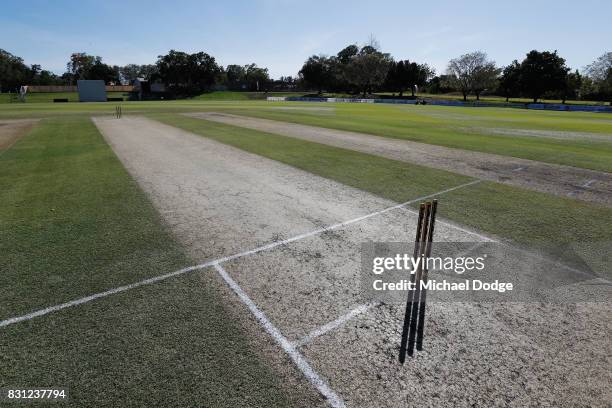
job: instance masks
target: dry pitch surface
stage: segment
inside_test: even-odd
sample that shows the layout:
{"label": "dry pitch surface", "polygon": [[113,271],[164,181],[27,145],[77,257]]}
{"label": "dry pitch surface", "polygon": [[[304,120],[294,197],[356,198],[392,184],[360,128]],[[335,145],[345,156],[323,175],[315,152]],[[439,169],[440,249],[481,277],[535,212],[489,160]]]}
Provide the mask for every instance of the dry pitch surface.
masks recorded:
{"label": "dry pitch surface", "polygon": [[[252,336],[273,336],[279,345],[278,354],[287,354],[305,375],[296,380],[307,381],[328,397],[332,405],[392,407],[456,405],[503,406],[605,406],[612,398],[609,357],[612,349],[608,336],[612,328],[609,305],[588,303],[570,305],[430,303],[424,350],[402,367],[396,362],[404,305],[363,305],[359,293],[360,244],[369,241],[407,241],[414,235],[415,213],[403,207],[377,214],[382,209],[393,207],[396,203],[190,133],[143,118],[126,117],[121,120],[98,118],[94,121],[123,163],[149,196],[157,209],[192,256],[202,262],[241,253],[240,257],[224,259],[217,269],[207,268],[198,273],[218,274],[239,296],[233,307],[242,308],[241,318],[251,322],[256,318],[262,327],[252,330]],[[437,241],[481,241],[487,238],[440,220],[435,231]],[[275,359],[270,364],[291,364],[289,360]],[[276,243],[252,252],[247,251],[272,243]]]}
{"label": "dry pitch surface", "polygon": [[452,148],[340,130],[322,128],[298,124],[212,112],[188,113],[189,116],[311,141],[349,149],[393,159],[446,170],[482,179],[528,188],[534,190],[608,205],[612,205],[612,175],[608,173],[511,157]]}

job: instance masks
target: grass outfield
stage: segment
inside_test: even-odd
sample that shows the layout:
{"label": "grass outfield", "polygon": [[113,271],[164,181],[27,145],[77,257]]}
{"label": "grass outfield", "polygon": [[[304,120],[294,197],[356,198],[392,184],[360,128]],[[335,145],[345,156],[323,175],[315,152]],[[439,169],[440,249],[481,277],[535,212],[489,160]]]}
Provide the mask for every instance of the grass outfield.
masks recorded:
{"label": "grass outfield", "polygon": [[[554,112],[496,108],[378,105],[366,104],[272,102],[260,101],[212,101],[184,100],[178,101],[122,102],[123,113],[218,111],[343,130],[355,131],[449,147],[496,154],[608,172],[612,172],[612,115],[578,112]],[[48,104],[10,104],[0,105],[0,119],[38,117],[78,114],[113,114],[116,103]],[[540,132],[541,136],[511,135],[515,128],[519,131]],[[509,131],[510,135],[501,135],[494,132]]]}
{"label": "grass outfield", "polygon": [[155,211],[129,176],[88,118],[70,118],[46,120],[0,157],[0,196],[3,204],[0,210],[3,234],[1,265],[4,272],[0,277],[0,314],[4,318],[108,288],[150,276],[153,271],[166,271],[176,269],[190,263],[161,226]]}
{"label": "grass outfield", "polygon": [[269,96],[299,97],[304,95],[303,93],[295,92],[250,92],[228,91],[214,91],[212,92],[204,93],[190,99],[195,100],[204,100],[208,101],[221,100],[232,100],[236,101],[257,100],[265,100]]}
{"label": "grass outfield", "polygon": [[[323,402],[311,387],[296,380],[298,373],[267,336],[252,335],[248,313],[214,271],[204,270],[120,293],[58,312],[0,328],[0,387],[69,387],[69,406],[191,406],[196,401],[203,406],[312,406]],[[0,119],[35,117],[45,118],[28,134],[0,156],[0,226],[2,230],[0,266],[0,317],[4,319],[181,268],[192,263],[169,233],[156,212],[89,119],[90,115],[113,114],[115,103],[59,104],[0,104]],[[470,177],[321,144],[183,116],[180,111],[222,111],[353,130],[477,150],[490,149],[499,154],[533,155],[541,160],[586,163],[607,169],[612,165],[609,143],[528,137],[477,136],[464,127],[493,127],[612,134],[612,116],[601,114],[413,106],[212,101],[123,102],[124,114],[145,114],[166,123],[236,147],[372,193],[399,203],[471,181]],[[566,262],[592,242],[612,242],[612,208],[489,182],[483,182],[442,195],[439,215],[462,225],[530,247],[546,247],[550,243],[569,246]]]}
{"label": "grass outfield", "polygon": [[[340,148],[218,123],[176,115],[151,115],[160,121],[293,166],[310,172],[375,194],[400,203],[473,180],[464,176]],[[483,232],[507,239],[529,247],[549,247],[549,244],[562,245],[573,243],[612,242],[612,209],[598,205],[536,192],[490,182],[483,182],[450,193],[442,198],[440,213],[443,217]]]}
{"label": "grass outfield", "polygon": [[[65,98],[69,100],[69,102],[79,102],[79,97],[78,92],[42,92],[38,93],[28,93],[26,96],[26,103],[53,103],[53,99]],[[2,93],[0,96],[0,104],[5,103],[24,104],[21,102],[14,100],[15,94]],[[107,92],[107,97],[122,97],[126,100],[128,97],[128,93],[124,92]]]}
{"label": "grass outfield", "polygon": [[[227,91],[213,91],[196,96],[185,100],[186,101],[200,100],[205,101],[236,101],[259,100],[264,100],[269,96],[303,96],[303,93],[295,92],[249,92]],[[72,102],[79,102],[78,92],[37,92],[35,93],[28,93],[26,97],[26,103],[53,103],[53,99],[60,98],[65,98]],[[9,103],[22,103],[15,100],[16,93],[0,93],[0,104]],[[122,97],[127,101],[129,94],[128,92],[107,92],[107,97]]]}
{"label": "grass outfield", "polygon": [[[309,398],[298,391],[288,393],[276,375],[259,354],[262,346],[249,343],[233,312],[225,309],[224,287],[212,271],[202,271],[182,278],[138,288],[58,313],[3,327],[0,339],[0,387],[68,387],[71,394],[67,406],[124,406],[128,404],[146,406],[187,406],[198,400],[203,406],[284,406],[301,405]],[[162,224],[156,212],[88,118],[69,117],[45,120],[0,157],[0,225],[3,234],[0,243],[0,317],[4,319],[181,268],[192,264]]]}
{"label": "grass outfield", "polygon": [[[610,172],[612,168],[612,116],[605,114],[585,114],[579,113],[530,111],[501,108],[481,108],[352,104],[337,104],[311,103],[310,107],[326,108],[330,110],[299,109],[301,105],[293,105],[294,109],[274,109],[274,106],[237,109],[226,108],[227,112],[269,119],[364,133],[449,147],[496,154]],[[543,133],[540,137],[515,135],[511,136],[495,134],[501,131],[512,132],[513,129]]]}
{"label": "grass outfield", "polygon": [[[463,101],[463,97],[460,93],[435,94],[419,93],[418,98],[427,98],[445,100],[458,100]],[[607,102],[582,100],[567,100],[565,104],[572,105],[607,105]],[[506,103],[506,98],[501,96],[491,95],[481,95],[480,102],[485,102]],[[508,103],[533,103],[533,99],[529,98],[510,98]],[[561,104],[563,100],[555,99],[539,99],[537,103]],[[468,102],[477,102],[475,95],[468,95]],[[388,91],[385,95],[391,95]]]}

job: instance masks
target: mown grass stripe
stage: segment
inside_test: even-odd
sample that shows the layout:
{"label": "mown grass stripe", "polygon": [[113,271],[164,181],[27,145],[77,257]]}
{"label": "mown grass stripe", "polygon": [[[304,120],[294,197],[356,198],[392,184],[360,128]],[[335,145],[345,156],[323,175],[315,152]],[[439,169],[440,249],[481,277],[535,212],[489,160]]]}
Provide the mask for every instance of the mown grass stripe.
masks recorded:
{"label": "mown grass stripe", "polygon": [[[390,106],[360,106],[356,104],[322,104],[334,109],[329,112],[304,109],[283,110],[270,107],[241,108],[228,106],[220,111],[242,115],[334,129],[350,131],[468,150],[489,153],[601,171],[612,172],[612,123],[593,116],[563,112],[517,112],[509,109],[440,107]],[[519,133],[525,130],[548,132],[561,132],[565,134],[588,132],[609,137],[609,141],[597,140],[526,136]],[[510,130],[519,129],[515,136],[496,134],[497,128]],[[322,105],[313,103],[312,107]]]}
{"label": "mown grass stripe", "polygon": [[214,273],[191,274],[180,279],[167,279],[180,273],[166,273],[192,263],[163,224],[151,204],[124,168],[88,118],[68,117],[45,120],[0,158],[0,296],[0,317],[13,316],[40,308],[37,312],[3,321],[0,341],[0,388],[12,387],[29,388],[52,384],[69,388],[71,398],[62,405],[73,407],[92,406],[101,407],[136,406],[159,407],[196,405],[225,407],[248,406],[307,406],[316,404],[320,397],[306,384],[290,389],[270,364],[266,341],[248,333],[242,320],[250,318],[226,306],[231,293]]}
{"label": "mown grass stripe", "polygon": [[[554,256],[563,256],[559,249],[565,246],[571,246],[573,251],[565,251],[569,257],[582,254],[601,267],[603,253],[598,255],[591,245],[599,246],[606,242],[612,242],[612,209],[594,204],[555,196],[491,182],[483,182],[447,194],[440,204],[440,216],[489,235],[512,241],[526,247],[554,251]],[[378,195],[396,202],[403,202],[420,195],[424,195],[467,182],[470,178],[441,170],[424,167],[367,154],[279,135],[173,114],[158,114],[150,116],[163,122],[242,149]]]}

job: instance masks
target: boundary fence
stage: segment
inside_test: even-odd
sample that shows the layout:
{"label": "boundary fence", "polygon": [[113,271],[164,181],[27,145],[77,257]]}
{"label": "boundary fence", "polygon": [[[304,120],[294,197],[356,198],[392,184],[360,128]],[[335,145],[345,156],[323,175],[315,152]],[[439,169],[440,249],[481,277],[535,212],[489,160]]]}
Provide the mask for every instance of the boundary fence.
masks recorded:
{"label": "boundary fence", "polygon": [[403,104],[423,104],[443,106],[491,107],[497,107],[541,110],[564,111],[600,112],[607,113],[612,113],[612,106],[579,105],[561,104],[535,103],[471,102],[431,99],[370,99],[348,98],[288,97],[267,97],[267,101],[285,101],[308,102],[364,103]]}
{"label": "boundary fence", "polygon": [[[77,92],[77,85],[55,85],[50,86],[34,85],[30,85],[26,87],[28,93],[49,93],[72,92]],[[105,92],[132,92],[134,88],[132,85],[105,85]]]}

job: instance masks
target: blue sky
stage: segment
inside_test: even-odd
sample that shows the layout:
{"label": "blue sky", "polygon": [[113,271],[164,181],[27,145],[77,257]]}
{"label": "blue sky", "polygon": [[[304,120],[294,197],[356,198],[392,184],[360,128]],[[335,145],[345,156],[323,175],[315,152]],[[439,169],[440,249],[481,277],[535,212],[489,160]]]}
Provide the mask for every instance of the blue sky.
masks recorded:
{"label": "blue sky", "polygon": [[562,0],[448,1],[352,1],[242,0],[209,2],[200,0],[148,1],[111,0],[49,1],[3,1],[0,17],[0,47],[23,58],[27,64],[37,63],[57,73],[62,73],[70,53],[80,51],[102,56],[108,64],[153,63],[158,55],[174,49],[192,52],[202,50],[214,56],[221,65],[256,63],[269,68],[272,77],[296,74],[304,60],[311,54],[335,54],[348,43],[366,43],[372,33],[385,51],[397,58],[430,63],[438,72],[443,72],[449,59],[467,52],[483,50],[501,66],[521,57],[531,49],[558,50],[572,68],[581,68],[612,48],[612,1],[583,0],[579,2]]}

